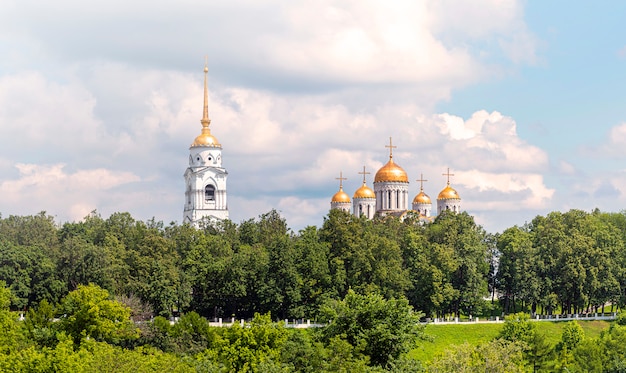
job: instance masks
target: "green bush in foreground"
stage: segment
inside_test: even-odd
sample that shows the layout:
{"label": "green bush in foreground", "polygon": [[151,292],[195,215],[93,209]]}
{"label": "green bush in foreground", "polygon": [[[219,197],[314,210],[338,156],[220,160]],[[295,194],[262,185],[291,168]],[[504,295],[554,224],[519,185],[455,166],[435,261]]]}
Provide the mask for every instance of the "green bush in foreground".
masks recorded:
{"label": "green bush in foreground", "polygon": [[386,300],[378,294],[359,295],[350,289],[345,298],[340,301],[331,301],[321,308],[322,320],[326,320],[330,323],[321,330],[324,342],[329,343],[332,338],[339,337],[345,340],[354,347],[356,351],[369,357],[372,365],[385,367],[415,346],[418,339],[422,338],[424,326],[419,323],[422,314],[415,312],[406,299],[394,299]]}

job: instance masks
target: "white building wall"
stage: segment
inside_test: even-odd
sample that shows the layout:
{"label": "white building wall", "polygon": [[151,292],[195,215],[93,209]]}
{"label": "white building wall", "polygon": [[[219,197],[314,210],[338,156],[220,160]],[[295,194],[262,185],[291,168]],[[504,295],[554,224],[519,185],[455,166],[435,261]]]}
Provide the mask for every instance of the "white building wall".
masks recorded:
{"label": "white building wall", "polygon": [[412,209],[420,214],[428,217],[431,215],[432,205],[433,204],[421,203],[413,203],[412,205]]}
{"label": "white building wall", "polygon": [[[220,220],[228,219],[229,215],[228,211],[227,194],[227,190],[226,186],[228,173],[222,166],[221,152],[221,148],[215,147],[190,147],[189,166],[184,175],[186,184],[184,213],[183,222],[198,226],[198,222],[206,218]],[[213,193],[207,194],[206,189],[208,185],[214,188]]]}
{"label": "white building wall", "polygon": [[369,219],[373,219],[376,211],[376,198],[353,198],[353,216],[359,217],[362,215]]}
{"label": "white building wall", "polygon": [[443,211],[448,210],[453,212],[458,213],[461,211],[460,199],[438,199],[437,202],[438,210],[438,214],[441,214]]}
{"label": "white building wall", "polygon": [[351,206],[350,202],[331,202],[331,209],[339,209],[344,211],[350,213],[350,210]]}
{"label": "white building wall", "polygon": [[409,184],[400,182],[379,182],[374,184],[374,190],[376,197],[376,211],[386,210],[387,211],[401,211],[408,210],[409,192],[408,193]]}

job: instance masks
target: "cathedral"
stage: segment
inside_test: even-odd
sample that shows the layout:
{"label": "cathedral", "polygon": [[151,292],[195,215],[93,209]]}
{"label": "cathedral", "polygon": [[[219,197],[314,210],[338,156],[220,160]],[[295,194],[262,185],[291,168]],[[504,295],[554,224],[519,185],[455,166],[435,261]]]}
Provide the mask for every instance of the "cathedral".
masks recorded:
{"label": "cathedral", "polygon": [[185,202],[183,216],[183,223],[188,223],[198,227],[200,222],[207,219],[212,220],[221,220],[228,219],[229,215],[228,209],[226,184],[228,173],[222,166],[222,147],[216,137],[212,135],[209,127],[211,123],[208,113],[208,97],[207,78],[208,68],[205,64],[204,73],[204,97],[203,116],[200,122],[202,126],[201,133],[194,140],[190,146],[189,165],[184,174],[186,186],[185,193]]}
{"label": "cathedral", "polygon": [[[391,215],[402,217],[408,212],[413,211],[419,215],[422,220],[431,220],[432,201],[424,191],[422,186],[425,181],[422,174],[419,180],[420,184],[420,192],[413,198],[411,208],[409,210],[409,181],[408,176],[404,169],[395,163],[393,159],[393,145],[390,137],[390,144],[385,146],[389,148],[389,161],[376,172],[373,185],[374,189],[368,187],[366,179],[367,173],[365,167],[359,174],[363,175],[363,184],[355,192],[351,201],[349,196],[343,189],[343,181],[346,180],[341,172],[338,180],[340,181],[339,190],[331,199],[331,209],[339,209],[349,212],[356,216],[364,216],[370,220],[376,215],[382,216]],[[456,190],[450,186],[450,176],[454,176],[448,170],[443,176],[447,176],[447,185],[439,194],[437,198],[437,215],[446,210],[454,212],[460,212],[460,205],[461,199]]]}

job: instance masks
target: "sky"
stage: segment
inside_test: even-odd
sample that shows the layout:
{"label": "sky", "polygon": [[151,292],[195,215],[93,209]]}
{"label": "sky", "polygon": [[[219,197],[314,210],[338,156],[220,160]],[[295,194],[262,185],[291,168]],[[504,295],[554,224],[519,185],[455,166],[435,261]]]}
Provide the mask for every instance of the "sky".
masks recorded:
{"label": "sky", "polygon": [[389,137],[393,138],[395,162],[408,172],[411,198],[419,193],[419,175],[425,175],[424,191],[434,200],[446,184],[446,169],[455,175],[449,180],[462,198],[462,206],[487,232],[496,233],[550,212],[574,209],[620,212],[626,208],[626,1],[413,0],[409,1],[192,0],[162,1],[2,0],[0,10],[0,216],[48,213],[60,223],[81,220],[94,209],[105,218],[115,212],[129,212],[136,220],[182,221],[185,185],[183,175],[188,165],[189,146],[201,129],[205,55],[208,59],[209,107],[212,133],[223,146],[223,165],[229,173],[227,189],[230,217],[236,224],[276,209],[295,232],[309,225],[321,226],[343,172],[345,191],[350,195],[361,186],[363,165],[371,188],[375,172],[387,162]]}

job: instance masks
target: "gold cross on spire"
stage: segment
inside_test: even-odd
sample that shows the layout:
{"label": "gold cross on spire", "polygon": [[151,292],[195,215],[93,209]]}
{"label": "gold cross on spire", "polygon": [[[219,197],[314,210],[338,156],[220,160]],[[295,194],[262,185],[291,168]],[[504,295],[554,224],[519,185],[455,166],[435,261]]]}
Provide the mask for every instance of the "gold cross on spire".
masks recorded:
{"label": "gold cross on spire", "polygon": [[342,182],[343,180],[347,180],[347,178],[344,178],[341,171],[340,172],[340,176],[339,178],[335,178],[335,179],[340,181],[340,191],[342,188]]}
{"label": "gold cross on spire", "polygon": [[450,182],[450,176],[454,176],[455,175],[450,173],[450,168],[447,168],[447,172],[442,174],[443,176],[447,176],[447,183],[449,186]]}
{"label": "gold cross on spire", "polygon": [[397,146],[393,146],[392,141],[392,137],[390,137],[389,140],[389,145],[386,145],[384,146],[390,149],[390,159],[392,158],[392,154],[393,148],[397,148]]}
{"label": "gold cross on spire", "polygon": [[423,191],[423,182],[427,182],[429,180],[423,179],[423,175],[421,172],[420,177],[421,178],[417,180],[415,180],[420,182],[420,191]]}
{"label": "gold cross on spire", "polygon": [[363,166],[363,170],[364,171],[360,172],[357,173],[363,175],[363,183],[366,184],[366,175],[370,174],[370,172],[366,172],[366,168],[367,167]]}

